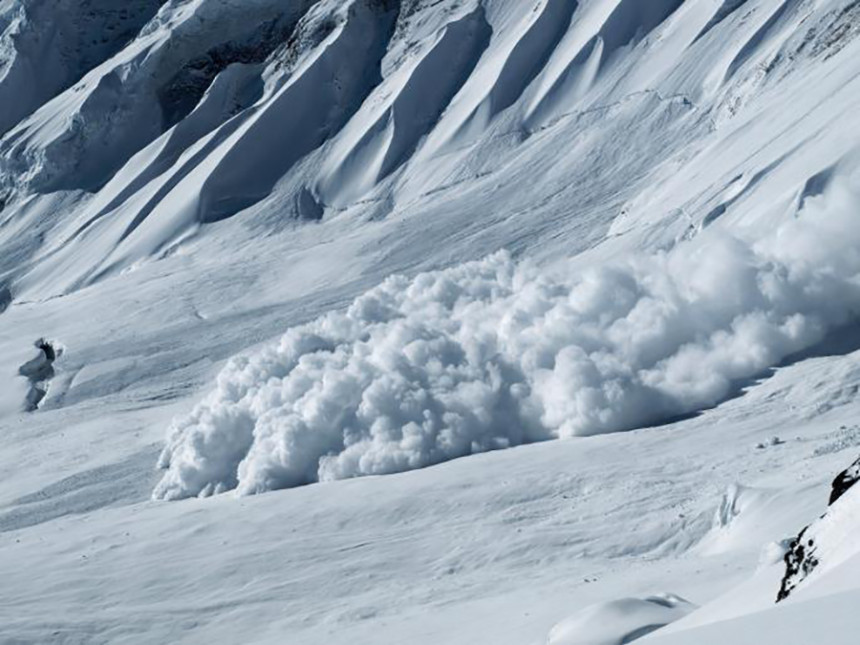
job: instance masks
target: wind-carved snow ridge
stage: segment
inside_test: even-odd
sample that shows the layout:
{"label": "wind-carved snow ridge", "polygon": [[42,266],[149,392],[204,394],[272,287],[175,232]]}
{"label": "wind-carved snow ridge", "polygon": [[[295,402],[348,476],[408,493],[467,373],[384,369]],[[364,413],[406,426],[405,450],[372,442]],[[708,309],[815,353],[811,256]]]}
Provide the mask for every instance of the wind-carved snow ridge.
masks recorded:
{"label": "wind-carved snow ridge", "polygon": [[397,275],[357,299],[345,312],[334,312],[287,332],[278,344],[252,356],[234,358],[218,377],[216,389],[186,417],[174,421],[159,466],[167,470],[154,492],[156,498],[174,499],[235,489],[244,495],[321,481],[410,470],[475,453],[541,440],[628,430],[712,406],[731,393],[738,382],[823,339],[828,331],[860,315],[860,232],[857,197],[839,181],[824,195],[809,199],[803,214],[754,246],[713,230],[666,253],[640,257],[583,271],[544,272],[515,262],[505,253],[410,279]]}
{"label": "wind-carved snow ridge", "polygon": [[487,21],[483,7],[479,7],[442,28],[427,53],[398,70],[391,94],[379,104],[368,102],[344,130],[325,170],[319,191],[328,203],[343,205],[367,192],[373,186],[396,170],[414,151],[420,140],[432,129],[452,98],[471,74],[490,41],[492,29]]}
{"label": "wind-carved snow ridge", "polygon": [[560,622],[550,632],[546,641],[547,645],[623,645],[643,637],[691,613],[697,606],[675,594],[664,593],[643,598],[631,597],[598,604],[588,607]]}
{"label": "wind-carved snow ridge", "polygon": [[[612,6],[610,12],[582,22],[585,30],[574,29],[557,62],[548,71],[548,75],[528,111],[526,122],[527,127],[533,130],[551,121],[583,97],[622,50],[634,45],[664,22],[683,4],[683,0],[656,0],[646,3],[635,0],[620,0]],[[587,27],[599,25],[596,31]]]}
{"label": "wind-carved snow ridge", "polygon": [[90,70],[115,54],[126,45],[157,12],[166,0],[127,0],[120,3],[113,0],[17,0],[0,3],[0,136],[41,104],[66,89]]}
{"label": "wind-carved snow ridge", "polygon": [[395,26],[396,17],[395,3],[364,0],[349,5],[342,23],[320,47],[318,53],[275,94],[265,110],[253,116],[222,144],[211,169],[207,168],[200,193],[197,217],[206,223],[229,217],[266,196],[291,167],[341,129],[381,79],[380,64]]}

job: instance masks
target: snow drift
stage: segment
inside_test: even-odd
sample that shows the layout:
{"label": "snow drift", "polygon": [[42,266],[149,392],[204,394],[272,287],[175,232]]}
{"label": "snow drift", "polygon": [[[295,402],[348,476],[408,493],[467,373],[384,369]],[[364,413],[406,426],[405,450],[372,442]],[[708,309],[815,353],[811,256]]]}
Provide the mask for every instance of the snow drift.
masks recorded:
{"label": "snow drift", "polygon": [[415,469],[470,454],[540,440],[628,430],[712,406],[731,393],[742,380],[823,339],[828,330],[846,323],[860,313],[860,231],[857,219],[858,197],[840,180],[823,195],[809,199],[799,216],[753,246],[713,229],[669,252],[632,258],[579,273],[570,268],[548,271],[516,263],[505,253],[410,279],[396,275],[357,299],[346,311],[327,314],[308,324],[288,330],[279,344],[252,356],[235,357],[218,377],[217,388],[186,417],[175,420],[159,462],[166,472],[154,492],[156,498],[172,499],[231,490],[249,494],[321,481]]}
{"label": "snow drift", "polygon": [[547,645],[624,645],[640,638],[686,616],[696,609],[696,605],[676,595],[664,593],[644,598],[624,598],[588,607],[558,623],[551,631],[546,641]]}

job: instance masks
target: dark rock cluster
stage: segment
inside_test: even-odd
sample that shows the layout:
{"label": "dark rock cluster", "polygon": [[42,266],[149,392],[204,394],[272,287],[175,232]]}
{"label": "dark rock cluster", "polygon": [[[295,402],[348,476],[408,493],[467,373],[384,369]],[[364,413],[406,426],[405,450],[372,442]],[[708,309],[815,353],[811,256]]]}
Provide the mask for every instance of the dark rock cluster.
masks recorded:
{"label": "dark rock cluster", "polygon": [[[820,558],[815,541],[809,534],[810,525],[806,527],[792,540],[784,557],[786,568],[777,597],[777,603],[788,597],[792,592],[820,563]],[[860,479],[860,457],[841,473],[833,480],[828,506],[832,505]]]}

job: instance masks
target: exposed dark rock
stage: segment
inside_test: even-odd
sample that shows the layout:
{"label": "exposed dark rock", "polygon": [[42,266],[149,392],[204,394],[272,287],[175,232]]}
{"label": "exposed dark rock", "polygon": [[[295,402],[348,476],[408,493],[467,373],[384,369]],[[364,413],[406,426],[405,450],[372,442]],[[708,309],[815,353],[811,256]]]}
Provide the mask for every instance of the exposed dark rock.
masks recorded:
{"label": "exposed dark rock", "polygon": [[232,64],[252,64],[264,62],[282,43],[288,39],[295,25],[289,22],[274,20],[254,30],[245,42],[226,42],[210,50],[204,55],[187,63],[158,94],[164,115],[164,129],[171,127],[188,115],[199,102],[217,75]]}
{"label": "exposed dark rock", "polygon": [[836,501],[860,479],[860,457],[853,464],[843,471],[833,480],[831,493],[828,505],[832,505]]}
{"label": "exposed dark rock", "polygon": [[786,571],[783,577],[777,597],[777,603],[788,597],[795,587],[811,573],[819,564],[813,539],[806,539],[805,534],[810,527],[806,526],[796,538],[792,539],[784,559],[786,566]]}
{"label": "exposed dark rock", "polygon": [[12,302],[13,298],[12,294],[8,286],[4,285],[0,285],[0,313],[3,313],[9,306]]}
{"label": "exposed dark rock", "polygon": [[[814,538],[810,536],[810,528],[814,525],[808,525],[790,543],[789,548],[784,557],[786,568],[777,597],[777,603],[788,597],[797,586],[811,574],[820,563],[821,554],[817,553],[817,546]],[[832,505],[860,479],[860,457],[853,464],[843,471],[834,479],[828,506]]]}
{"label": "exposed dark rock", "polygon": [[322,220],[324,213],[324,209],[309,189],[305,187],[300,190],[295,199],[297,217],[302,220],[317,221]]}

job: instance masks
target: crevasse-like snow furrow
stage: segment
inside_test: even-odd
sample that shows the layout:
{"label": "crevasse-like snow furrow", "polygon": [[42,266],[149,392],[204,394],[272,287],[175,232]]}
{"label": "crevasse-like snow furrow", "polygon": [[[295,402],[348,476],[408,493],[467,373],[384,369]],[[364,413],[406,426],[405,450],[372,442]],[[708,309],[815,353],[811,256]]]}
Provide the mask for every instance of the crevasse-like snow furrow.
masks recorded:
{"label": "crevasse-like snow furrow", "polygon": [[760,49],[763,44],[767,44],[768,39],[779,26],[781,21],[800,5],[799,0],[784,0],[767,18],[753,35],[747,40],[731,62],[726,73],[726,80],[734,76],[741,67],[746,64],[752,55]]}
{"label": "crevasse-like snow furrow", "polygon": [[350,6],[346,20],[339,34],[311,64],[296,73],[279,92],[230,142],[224,151],[216,153],[220,158],[202,184],[198,219],[210,222],[232,215],[269,194],[273,187],[301,158],[310,153],[339,131],[381,80],[380,65],[394,27],[396,12],[377,7],[372,0],[358,0]]}
{"label": "crevasse-like snow furrow", "polygon": [[338,206],[344,206],[368,191],[404,163],[425,135],[430,132],[453,97],[466,81],[489,43],[492,32],[483,8],[478,8],[454,20],[441,29],[431,47],[413,63],[404,63],[387,84],[378,89],[389,97],[381,101],[370,99],[343,130],[328,157],[318,191],[324,202]]}

